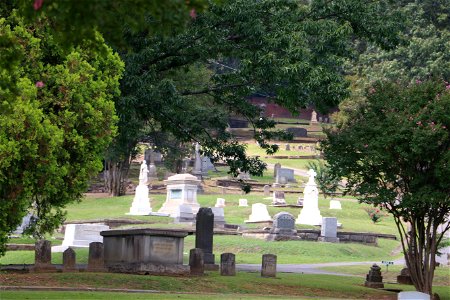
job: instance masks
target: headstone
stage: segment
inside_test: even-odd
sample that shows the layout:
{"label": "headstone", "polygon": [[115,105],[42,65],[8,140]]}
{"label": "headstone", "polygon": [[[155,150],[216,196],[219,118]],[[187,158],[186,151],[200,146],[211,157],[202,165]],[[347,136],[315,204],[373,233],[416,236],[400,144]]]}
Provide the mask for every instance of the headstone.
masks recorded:
{"label": "headstone", "polygon": [[315,110],[313,110],[311,115],[311,119],[310,123],[317,123],[317,114]]}
{"label": "headstone", "polygon": [[254,203],[256,204],[252,204],[252,212],[248,220],[244,221],[247,222],[268,222],[272,221],[272,219],[269,214],[266,205],[261,203]]}
{"label": "headstone", "polygon": [[251,180],[251,178],[249,172],[243,172],[239,171],[239,173],[237,177],[237,179],[246,180]]}
{"label": "headstone", "polygon": [[264,185],[264,196],[270,196],[270,186],[268,185]]}
{"label": "headstone", "polygon": [[182,204],[177,207],[177,208],[174,215],[174,222],[175,224],[182,223],[194,223],[195,221],[195,216],[192,211],[192,207],[186,204]]}
{"label": "headstone", "polygon": [[294,170],[292,169],[286,168],[282,168],[280,167],[277,172],[277,176],[281,177],[279,178],[285,177],[288,183],[289,182],[296,182],[294,175]]}
{"label": "headstone", "polygon": [[223,253],[221,254],[220,271],[220,275],[223,276],[235,276],[236,274],[235,259],[235,255],[232,253]]}
{"label": "headstone", "polygon": [[204,275],[204,257],[203,250],[199,248],[195,248],[190,250],[189,262],[190,270],[190,274],[193,275]]}
{"label": "headstone", "polygon": [[223,228],[225,225],[224,212],[224,208],[222,207],[215,207],[211,208],[214,215],[214,227],[219,227]]}
{"label": "headstone", "polygon": [[297,205],[303,207],[303,199],[300,195],[297,199]]}
{"label": "headstone", "polygon": [[204,256],[204,263],[207,265],[215,265],[215,261],[213,251],[213,237],[214,219],[214,215],[211,208],[201,207],[197,213],[196,222],[195,247],[203,250]]}
{"label": "headstone", "polygon": [[262,259],[261,276],[264,277],[276,277],[277,257],[276,255],[270,254],[264,254],[263,256],[262,254]]}
{"label": "headstone", "polygon": [[216,202],[215,207],[223,207],[227,206],[225,204],[225,199],[223,198],[217,198]]}
{"label": "headstone", "polygon": [[200,205],[197,201],[197,189],[201,181],[194,176],[190,174],[177,174],[170,177],[166,180],[164,182],[167,188],[167,193],[166,200],[158,211],[158,213],[163,213],[168,214],[173,217],[175,214],[179,205],[184,204],[191,206],[193,214],[196,214],[199,209]]}
{"label": "headstone", "polygon": [[290,151],[290,145],[289,144],[285,144],[285,151]]}
{"label": "headstone", "polygon": [[272,204],[275,205],[286,205],[285,196],[284,192],[282,191],[274,191],[273,196]]}
{"label": "headstone", "polygon": [[319,123],[320,122],[322,122],[322,117],[320,115],[318,118]]}
{"label": "headstone", "polygon": [[337,218],[331,217],[326,217],[322,218],[321,232],[321,236],[319,237],[319,241],[326,242],[339,242],[339,238],[337,238]]}
{"label": "headstone", "polygon": [[65,232],[64,239],[61,245],[52,247],[52,252],[62,252],[70,247],[81,248],[88,248],[91,242],[103,242],[103,238],[100,234],[101,231],[109,230],[109,226],[102,224],[67,224],[65,227]]}
{"label": "headstone", "polygon": [[297,224],[316,225],[320,225],[322,221],[322,217],[318,205],[318,197],[319,193],[314,178],[317,174],[311,168],[308,172],[309,178],[304,190],[304,194],[303,207],[296,221]]}
{"label": "headstone", "polygon": [[34,271],[37,272],[41,272],[54,271],[55,269],[51,262],[51,242],[46,240],[40,240],[35,243],[35,256]]}
{"label": "headstone", "polygon": [[402,292],[398,293],[397,299],[400,300],[430,300],[431,298],[429,294],[424,293],[416,291],[405,291],[407,292]]}
{"label": "headstone", "polygon": [[364,285],[367,287],[376,288],[384,288],[384,285],[382,281],[381,270],[381,268],[375,264],[374,264],[371,268],[369,272],[366,276],[366,280]]}
{"label": "headstone", "polygon": [[132,203],[130,210],[129,215],[149,215],[152,211],[150,204],[148,182],[148,170],[147,165],[145,160],[143,160],[141,165],[139,179],[139,184],[136,188],[135,196]]}
{"label": "headstone", "polygon": [[290,240],[296,240],[300,239],[295,228],[295,219],[293,215],[287,212],[279,212],[274,216],[273,220],[273,224],[269,234],[265,240],[271,241]]}
{"label": "headstone", "polygon": [[342,203],[338,200],[330,200],[330,209],[342,209],[341,204]]}
{"label": "headstone", "polygon": [[227,188],[225,187],[221,187],[221,194],[224,195],[226,194]]}
{"label": "headstone", "polygon": [[87,271],[94,272],[101,272],[105,271],[104,264],[104,250],[103,243],[99,242],[93,242],[89,244],[89,253]]}
{"label": "headstone", "polygon": [[248,202],[247,199],[239,199],[239,206],[242,207],[246,207],[248,206]]}
{"label": "headstone", "polygon": [[76,271],[78,270],[76,266],[76,255],[75,251],[71,248],[67,248],[63,253],[63,271],[66,272],[71,272]]}
{"label": "headstone", "polygon": [[400,284],[413,285],[413,284],[410,273],[408,268],[403,268],[400,273],[401,274],[397,276],[397,283]]}
{"label": "headstone", "polygon": [[214,170],[214,164],[212,163],[210,158],[206,156],[201,156],[201,163],[202,173],[206,175],[209,170]]}
{"label": "headstone", "polygon": [[281,164],[280,163],[276,163],[274,166],[274,178],[276,178],[277,174],[279,168],[281,168]]}

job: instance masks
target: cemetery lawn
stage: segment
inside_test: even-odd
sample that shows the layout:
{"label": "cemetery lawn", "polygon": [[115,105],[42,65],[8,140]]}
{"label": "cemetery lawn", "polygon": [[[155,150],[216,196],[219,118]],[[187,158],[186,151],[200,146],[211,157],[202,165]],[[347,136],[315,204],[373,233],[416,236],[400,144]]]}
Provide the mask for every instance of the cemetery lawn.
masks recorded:
{"label": "cemetery lawn", "polygon": [[[67,273],[13,274],[0,274],[0,280],[4,286],[31,286],[77,288],[83,289],[88,288],[131,289],[158,291],[165,293],[173,292],[177,294],[170,294],[137,293],[123,294],[118,292],[112,293],[88,292],[82,293],[81,291],[71,292],[29,291],[0,291],[0,299],[108,299],[114,298],[127,299],[146,299],[150,298],[167,299],[201,299],[206,298],[235,299],[258,299],[316,297],[323,299],[329,298],[354,299],[397,299],[394,293],[363,287],[363,278],[353,277],[343,277],[328,275],[314,275],[278,273],[276,278],[262,278],[259,273],[238,272],[236,276],[221,276],[216,272],[208,272],[206,276],[196,277],[185,277],[153,276],[106,273]],[[190,293],[184,295],[177,293]]]}

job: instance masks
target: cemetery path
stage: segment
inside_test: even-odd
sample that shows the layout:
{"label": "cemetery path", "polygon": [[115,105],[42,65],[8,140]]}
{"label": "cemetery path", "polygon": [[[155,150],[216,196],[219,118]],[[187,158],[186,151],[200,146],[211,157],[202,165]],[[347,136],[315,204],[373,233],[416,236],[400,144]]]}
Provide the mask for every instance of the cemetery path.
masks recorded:
{"label": "cemetery path", "polygon": [[[286,273],[314,274],[336,275],[341,276],[352,276],[361,277],[361,276],[330,271],[319,269],[325,267],[341,267],[359,265],[367,265],[368,269],[375,263],[378,265],[382,265],[381,261],[366,261],[364,262],[335,262],[329,263],[307,264],[277,264],[277,272]],[[256,272],[261,272],[261,264],[237,264],[236,269],[241,271]],[[404,264],[404,259],[403,258],[394,261],[394,264]]]}

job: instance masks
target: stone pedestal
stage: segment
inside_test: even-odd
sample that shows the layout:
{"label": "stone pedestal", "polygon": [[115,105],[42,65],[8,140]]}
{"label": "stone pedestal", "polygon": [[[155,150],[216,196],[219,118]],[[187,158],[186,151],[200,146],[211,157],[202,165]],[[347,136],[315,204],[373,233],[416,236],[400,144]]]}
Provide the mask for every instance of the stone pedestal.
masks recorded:
{"label": "stone pedestal", "polygon": [[189,262],[190,270],[190,274],[193,275],[204,275],[204,269],[205,271],[204,264],[204,257],[203,250],[198,248],[195,248],[190,250]]}
{"label": "stone pedestal", "polygon": [[310,175],[309,180],[305,187],[304,194],[303,207],[296,221],[296,224],[316,225],[320,225],[322,221],[322,217],[319,210],[318,205],[318,196],[319,194],[316,183],[314,182],[314,178],[316,174],[311,168],[308,174]]}
{"label": "stone pedestal", "polygon": [[236,274],[235,259],[235,255],[232,253],[223,253],[222,255],[221,253],[220,272],[221,276],[235,276]]}
{"label": "stone pedestal", "polygon": [[71,272],[78,271],[77,267],[76,266],[76,255],[75,251],[71,248],[67,248],[63,253],[63,271],[66,272]]}
{"label": "stone pedestal", "polygon": [[104,247],[103,243],[99,242],[93,242],[89,244],[89,253],[87,271],[92,272],[104,272],[106,271],[104,263]]}
{"label": "stone pedestal", "polygon": [[366,280],[364,285],[367,287],[374,288],[384,288],[384,285],[382,281],[381,270],[381,268],[375,264],[371,267],[371,268],[369,272],[366,276]]}
{"label": "stone pedestal", "polygon": [[176,274],[185,275],[189,274],[189,266],[183,264],[183,253],[184,239],[189,233],[189,231],[164,229],[147,229],[109,230],[101,233],[104,240],[104,253],[105,266],[109,271],[127,273],[150,274]]}
{"label": "stone pedestal", "polygon": [[261,277],[276,277],[277,257],[276,255],[270,254],[264,254],[262,257]]}
{"label": "stone pedestal", "polygon": [[205,267],[207,269],[212,268],[207,265],[215,265],[215,258],[213,252],[213,237],[214,219],[214,215],[211,208],[202,207],[197,214],[196,226],[196,230],[195,247],[203,250]]}
{"label": "stone pedestal", "polygon": [[200,206],[197,201],[197,189],[201,181],[194,176],[190,174],[178,174],[168,178],[168,179],[164,181],[167,187],[167,193],[166,200],[163,205],[158,211],[160,213],[165,213],[170,215],[174,217],[176,210],[179,205],[184,204],[191,206],[193,212],[195,215],[198,211]]}
{"label": "stone pedestal", "polygon": [[129,212],[128,215],[149,215],[152,211],[150,204],[149,194],[149,190],[148,186],[143,184],[139,184],[136,188],[135,195]]}

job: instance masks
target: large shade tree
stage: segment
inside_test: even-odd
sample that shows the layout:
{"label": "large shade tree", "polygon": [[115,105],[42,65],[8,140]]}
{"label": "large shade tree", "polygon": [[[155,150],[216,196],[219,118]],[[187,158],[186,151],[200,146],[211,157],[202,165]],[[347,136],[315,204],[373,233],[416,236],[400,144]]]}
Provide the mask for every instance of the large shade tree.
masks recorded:
{"label": "large shade tree", "polygon": [[[432,294],[432,285],[436,263],[435,258],[439,244],[449,229],[450,195],[450,84],[440,80],[412,84],[388,83],[379,83],[368,89],[366,101],[349,118],[347,122],[327,131],[327,139],[321,144],[327,161],[334,174],[347,179],[347,192],[356,195],[362,202],[375,205],[389,212],[393,216],[400,235],[407,266],[411,274],[412,280],[417,290]],[[438,231],[439,224],[444,224],[444,231]]]}
{"label": "large shade tree", "polygon": [[[167,131],[181,142],[200,141],[205,153],[215,159],[221,159],[227,162],[233,175],[240,171],[247,171],[254,175],[260,175],[265,165],[258,159],[246,157],[244,149],[226,130],[228,114],[239,115],[249,120],[254,129],[254,138],[271,154],[277,147],[264,141],[278,135],[272,130],[274,123],[260,116],[260,109],[248,103],[245,98],[256,92],[267,95],[269,99],[295,112],[304,107],[312,105],[323,111],[334,106],[347,95],[347,83],[343,76],[342,63],[351,52],[350,38],[357,36],[367,39],[385,48],[393,47],[397,41],[398,17],[386,1],[318,1],[306,2],[298,1],[225,1],[218,4],[211,3],[207,10],[198,14],[184,30],[172,35],[149,35],[145,32],[137,33],[125,31],[124,41],[129,46],[120,52],[127,67],[121,85],[122,96],[116,104],[119,115],[119,134],[108,155],[108,186],[112,194],[121,194],[123,185],[116,179],[124,180],[132,152],[136,144],[147,132],[140,130],[146,128]],[[212,71],[202,79],[189,85],[184,83],[185,78],[207,68]]]}

